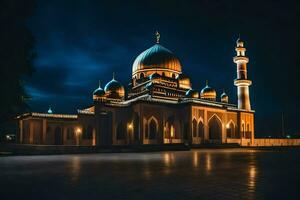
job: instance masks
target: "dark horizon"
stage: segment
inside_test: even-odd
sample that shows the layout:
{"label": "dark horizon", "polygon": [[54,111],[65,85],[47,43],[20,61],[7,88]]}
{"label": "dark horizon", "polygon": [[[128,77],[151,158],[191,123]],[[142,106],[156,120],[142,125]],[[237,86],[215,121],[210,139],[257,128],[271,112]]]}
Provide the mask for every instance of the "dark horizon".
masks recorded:
{"label": "dark horizon", "polygon": [[232,82],[236,75],[236,67],[232,60],[234,53],[235,41],[240,33],[247,49],[246,53],[250,60],[248,67],[249,78],[253,81],[250,91],[252,108],[255,110],[256,136],[267,135],[278,135],[281,131],[281,113],[284,112],[286,133],[291,134],[300,133],[300,128],[297,122],[297,114],[300,110],[298,103],[300,95],[297,91],[297,75],[298,69],[296,64],[299,58],[297,51],[299,41],[298,32],[299,21],[297,3],[267,2],[245,2],[236,5],[233,1],[191,1],[174,2],[169,0],[164,2],[156,1],[132,1],[128,2],[118,1],[38,1],[35,15],[30,18],[28,24],[36,40],[36,49],[38,56],[35,62],[36,72],[26,80],[26,88],[31,96],[29,103],[33,111],[46,112],[50,104],[55,113],[75,113],[77,108],[81,108],[92,104],[92,93],[98,86],[98,80],[102,81],[102,86],[110,80],[114,71],[118,80],[125,86],[130,82],[132,62],[143,51],[153,45],[155,41],[154,33],[157,29],[161,35],[161,44],[175,53],[180,59],[184,73],[190,77],[194,88],[199,91],[205,86],[205,80],[209,80],[209,85],[217,90],[219,96],[224,88],[228,94],[230,103],[236,103],[236,89]]}

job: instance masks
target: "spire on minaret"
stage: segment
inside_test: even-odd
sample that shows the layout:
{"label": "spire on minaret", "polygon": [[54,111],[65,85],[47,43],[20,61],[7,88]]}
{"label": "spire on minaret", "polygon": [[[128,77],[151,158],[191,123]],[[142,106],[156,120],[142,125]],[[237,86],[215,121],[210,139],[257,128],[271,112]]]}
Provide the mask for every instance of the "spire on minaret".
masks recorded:
{"label": "spire on minaret", "polygon": [[160,34],[157,30],[155,34],[156,38],[156,43],[159,44],[160,42]]}

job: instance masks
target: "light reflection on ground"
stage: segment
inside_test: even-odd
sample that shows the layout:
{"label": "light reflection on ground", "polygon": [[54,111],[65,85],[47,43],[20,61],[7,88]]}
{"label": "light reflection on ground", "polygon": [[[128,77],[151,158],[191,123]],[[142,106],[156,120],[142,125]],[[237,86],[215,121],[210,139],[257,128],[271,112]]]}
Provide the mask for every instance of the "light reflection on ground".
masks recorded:
{"label": "light reflection on ground", "polygon": [[300,149],[276,151],[264,151],[241,149],[219,149],[217,150],[197,150],[182,152],[125,153],[105,154],[72,155],[0,157],[0,192],[3,199],[54,199],[173,199],[276,199],[280,198],[285,199],[294,198],[297,192],[300,176]]}

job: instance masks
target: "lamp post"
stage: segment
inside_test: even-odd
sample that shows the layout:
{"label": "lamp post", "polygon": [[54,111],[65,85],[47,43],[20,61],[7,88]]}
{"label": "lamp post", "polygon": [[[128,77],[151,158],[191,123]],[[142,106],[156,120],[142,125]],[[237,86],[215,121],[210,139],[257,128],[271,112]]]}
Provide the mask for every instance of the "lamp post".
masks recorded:
{"label": "lamp post", "polygon": [[82,133],[82,129],[79,127],[78,126],[75,130],[76,138],[76,145],[79,146],[80,138],[80,137]]}
{"label": "lamp post", "polygon": [[127,126],[128,134],[128,144],[132,143],[131,142],[131,139],[133,130],[134,126],[133,128],[133,124],[131,121],[130,124],[129,122]]}

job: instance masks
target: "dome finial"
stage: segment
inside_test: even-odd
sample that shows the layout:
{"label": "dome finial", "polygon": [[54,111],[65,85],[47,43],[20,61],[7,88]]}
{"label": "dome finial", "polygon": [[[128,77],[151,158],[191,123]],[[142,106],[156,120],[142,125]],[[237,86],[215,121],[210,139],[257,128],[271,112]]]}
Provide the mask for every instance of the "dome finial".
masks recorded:
{"label": "dome finial", "polygon": [[112,75],[112,79],[115,80],[115,73],[113,71]]}
{"label": "dome finial", "polygon": [[208,80],[206,80],[206,86],[208,86]]}
{"label": "dome finial", "polygon": [[160,42],[160,34],[157,30],[155,34],[156,38],[156,43],[159,44]]}
{"label": "dome finial", "polygon": [[49,108],[47,112],[48,114],[52,114],[53,112],[51,108],[51,106],[49,106]]}
{"label": "dome finial", "polygon": [[99,88],[101,88],[101,81],[99,79]]}

